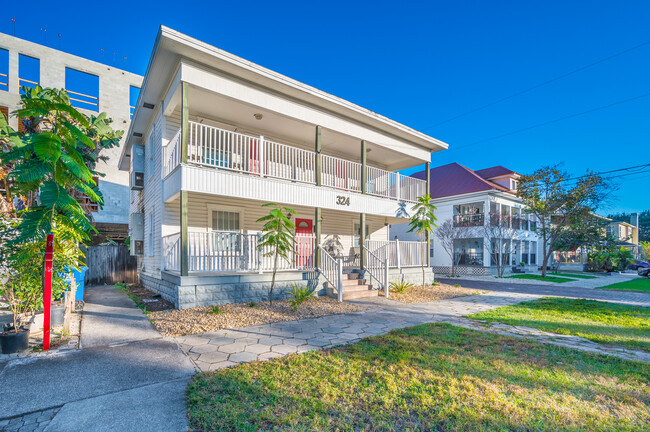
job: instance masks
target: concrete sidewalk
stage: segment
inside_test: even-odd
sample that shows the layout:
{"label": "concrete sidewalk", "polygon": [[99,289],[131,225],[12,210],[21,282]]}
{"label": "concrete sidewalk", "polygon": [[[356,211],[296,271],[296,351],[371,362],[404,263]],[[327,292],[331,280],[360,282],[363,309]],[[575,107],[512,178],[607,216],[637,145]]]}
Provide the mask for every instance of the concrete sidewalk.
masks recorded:
{"label": "concrete sidewalk", "polygon": [[8,362],[0,372],[0,430],[31,431],[35,430],[58,431],[131,431],[150,430],[185,431],[187,427],[184,393],[188,380],[196,370],[190,359],[186,356],[173,339],[161,337],[148,320],[126,295],[109,286],[87,288],[82,324],[81,350],[49,356],[23,358]]}

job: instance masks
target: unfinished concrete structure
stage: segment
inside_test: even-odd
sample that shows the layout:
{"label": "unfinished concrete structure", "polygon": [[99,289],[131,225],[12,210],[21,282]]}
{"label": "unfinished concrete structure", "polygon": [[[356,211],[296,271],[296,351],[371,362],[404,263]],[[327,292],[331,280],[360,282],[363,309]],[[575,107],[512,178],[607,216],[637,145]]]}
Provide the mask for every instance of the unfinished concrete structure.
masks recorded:
{"label": "unfinished concrete structure", "polygon": [[[6,114],[18,108],[20,100],[20,86],[25,85],[32,86],[37,83],[42,86],[69,90],[71,97],[77,101],[77,108],[88,115],[104,112],[114,120],[113,127],[126,132],[129,128],[132,108],[130,101],[131,87],[140,88],[143,80],[142,76],[12,36],[0,33],[0,111]],[[104,197],[104,207],[93,213],[95,224],[101,232],[111,233],[118,237],[126,235],[129,218],[130,189],[128,172],[118,170],[118,165],[121,149],[116,147],[101,153],[109,159],[105,162],[99,162],[96,170],[106,175],[99,179],[99,187]],[[72,73],[84,73],[97,78],[98,86],[96,95],[90,95],[71,89],[65,78]],[[20,67],[21,60],[28,60],[39,67],[34,74],[39,77],[30,79]],[[9,122],[12,127],[19,128],[19,119],[9,115]]]}

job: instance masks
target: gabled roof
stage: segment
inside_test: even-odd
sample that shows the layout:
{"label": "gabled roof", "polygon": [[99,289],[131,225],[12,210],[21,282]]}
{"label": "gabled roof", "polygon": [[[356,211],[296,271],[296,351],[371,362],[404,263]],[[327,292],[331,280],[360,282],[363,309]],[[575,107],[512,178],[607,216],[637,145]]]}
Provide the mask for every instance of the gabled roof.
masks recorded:
{"label": "gabled roof", "polygon": [[[453,163],[446,165],[430,169],[430,195],[432,199],[477,192],[494,190],[504,192],[513,193],[512,191],[502,186],[487,180],[479,175],[474,171],[457,163]],[[425,171],[412,174],[413,178],[425,179]]]}
{"label": "gabled roof", "polygon": [[502,166],[494,166],[496,167],[487,168],[475,171],[474,172],[479,176],[485,179],[490,179],[506,175],[514,175],[518,174],[513,171]]}

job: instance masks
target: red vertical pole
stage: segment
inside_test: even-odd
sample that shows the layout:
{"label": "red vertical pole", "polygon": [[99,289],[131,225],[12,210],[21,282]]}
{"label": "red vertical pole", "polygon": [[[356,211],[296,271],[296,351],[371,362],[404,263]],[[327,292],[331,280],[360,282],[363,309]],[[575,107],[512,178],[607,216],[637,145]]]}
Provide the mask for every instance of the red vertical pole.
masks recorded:
{"label": "red vertical pole", "polygon": [[52,284],[53,247],[53,234],[48,234],[47,236],[45,257],[44,266],[43,286],[44,290],[44,311],[43,334],[43,351],[49,350],[50,344],[50,312],[51,306]]}

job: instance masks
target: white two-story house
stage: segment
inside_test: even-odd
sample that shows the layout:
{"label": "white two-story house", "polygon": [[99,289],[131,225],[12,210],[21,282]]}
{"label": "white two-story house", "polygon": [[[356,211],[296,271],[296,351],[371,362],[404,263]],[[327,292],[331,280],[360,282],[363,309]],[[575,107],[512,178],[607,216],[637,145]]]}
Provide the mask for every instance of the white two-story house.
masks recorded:
{"label": "white two-story house", "polygon": [[[527,270],[536,270],[539,244],[535,230],[536,222],[533,216],[526,213],[520,199],[516,195],[520,174],[500,166],[475,171],[456,163],[430,169],[430,195],[436,208],[437,226],[449,220],[454,228],[453,251],[446,250],[438,233],[434,232],[430,249],[430,262],[435,273],[450,274],[453,259],[455,264],[455,273],[462,275],[483,275],[496,274],[498,262],[508,274],[515,266]],[[408,232],[408,224],[395,224],[390,227],[390,238],[399,241],[414,241],[418,236]],[[426,177],[426,172],[417,172],[412,177],[422,179]]]}
{"label": "white two-story house", "polygon": [[417,277],[428,256],[422,242],[406,243],[399,267],[390,256],[389,225],[409,217],[417,197],[427,191],[427,180],[400,175],[394,171],[429,163],[431,153],[446,149],[447,144],[387,118],[170,29],[160,27],[120,162],[120,168],[131,172],[131,237],[134,253],[140,254],[140,280],[145,287],[158,293],[181,308],[267,298],[273,262],[258,246],[262,224],[256,221],[269,211],[261,205],[272,201],[295,209],[296,245],[290,262],[281,261],[276,292],[295,284],[307,285],[343,299],[373,293],[401,275]]}

